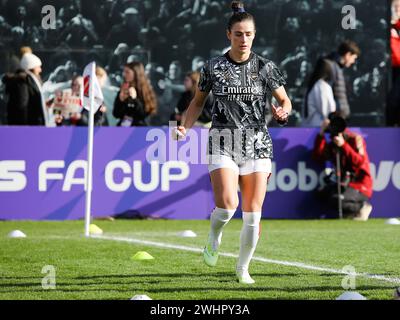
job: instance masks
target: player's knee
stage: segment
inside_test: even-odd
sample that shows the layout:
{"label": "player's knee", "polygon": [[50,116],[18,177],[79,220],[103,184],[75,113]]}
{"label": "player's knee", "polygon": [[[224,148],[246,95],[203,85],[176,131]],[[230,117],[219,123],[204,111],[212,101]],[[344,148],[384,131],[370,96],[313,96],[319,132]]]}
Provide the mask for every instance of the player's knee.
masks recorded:
{"label": "player's knee", "polygon": [[242,206],[242,211],[249,212],[258,212],[262,211],[262,202],[252,201],[248,202],[250,203],[243,203]]}
{"label": "player's knee", "polygon": [[256,206],[251,206],[247,207],[242,207],[242,211],[247,212],[260,212],[262,211],[262,207]]}
{"label": "player's knee", "polygon": [[239,199],[231,196],[224,196],[226,197],[221,197],[217,204],[218,207],[228,209],[235,209],[238,207],[239,203]]}

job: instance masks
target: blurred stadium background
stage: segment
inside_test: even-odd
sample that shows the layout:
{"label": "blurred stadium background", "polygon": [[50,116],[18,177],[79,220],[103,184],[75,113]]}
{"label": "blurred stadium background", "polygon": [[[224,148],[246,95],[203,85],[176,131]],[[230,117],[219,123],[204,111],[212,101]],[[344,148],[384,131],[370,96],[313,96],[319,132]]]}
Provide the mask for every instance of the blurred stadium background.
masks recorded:
{"label": "blurred stadium background", "polygon": [[[169,79],[175,84],[181,84],[186,71],[198,70],[207,59],[221,53],[229,44],[224,33],[226,21],[229,15],[229,1],[178,0],[166,1],[151,0],[139,1],[97,1],[95,11],[92,1],[66,0],[55,1],[27,0],[12,1],[2,0],[1,5],[0,30],[1,34],[0,49],[1,59],[0,74],[15,71],[19,63],[19,48],[28,44],[43,61],[43,78],[47,95],[52,95],[56,89],[68,87],[73,75],[80,74],[88,61],[94,60],[108,72],[109,80],[105,92],[107,101],[112,101],[121,83],[121,68],[126,61],[138,60],[144,64],[159,100],[159,113],[150,120],[151,125],[166,125],[179,97],[179,93],[165,86],[163,80]],[[291,124],[295,126],[301,124],[301,109],[308,78],[318,57],[335,50],[342,40],[351,39],[359,45],[363,53],[355,67],[348,72],[348,89],[352,115],[352,124],[356,126],[385,126],[385,108],[390,76],[390,47],[389,43],[390,11],[390,1],[356,0],[351,1],[309,0],[294,1],[288,0],[245,0],[247,11],[254,13],[259,30],[254,46],[255,52],[276,62],[286,73],[288,82],[287,87],[296,111]],[[53,5],[57,11],[56,29],[44,30],[41,26],[42,17],[41,10],[44,5]],[[344,5],[353,5],[356,10],[356,29],[343,30],[341,23],[343,18],[342,9]],[[3,96],[0,107],[0,123],[5,123],[5,105]],[[112,124],[116,123],[111,114],[111,104],[107,116]]]}

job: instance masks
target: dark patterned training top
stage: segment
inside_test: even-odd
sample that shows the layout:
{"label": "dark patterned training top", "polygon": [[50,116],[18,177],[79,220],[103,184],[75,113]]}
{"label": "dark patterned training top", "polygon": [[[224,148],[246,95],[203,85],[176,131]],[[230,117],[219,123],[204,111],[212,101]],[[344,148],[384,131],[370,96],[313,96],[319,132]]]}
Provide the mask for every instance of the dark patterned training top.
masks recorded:
{"label": "dark patterned training top", "polygon": [[[228,54],[213,58],[207,61],[201,71],[199,85],[199,90],[203,92],[212,91],[215,98],[215,102],[212,112],[212,126],[210,130],[209,145],[208,150],[210,154],[224,154],[230,156],[239,163],[248,159],[273,158],[272,141],[266,123],[267,108],[272,98],[272,91],[286,84],[283,75],[273,62],[252,52],[248,60],[240,63],[233,61]],[[231,137],[232,143],[226,143],[228,136],[221,139],[213,140],[213,132],[221,132],[221,129],[228,129],[232,132]],[[219,141],[219,149],[215,141]]]}

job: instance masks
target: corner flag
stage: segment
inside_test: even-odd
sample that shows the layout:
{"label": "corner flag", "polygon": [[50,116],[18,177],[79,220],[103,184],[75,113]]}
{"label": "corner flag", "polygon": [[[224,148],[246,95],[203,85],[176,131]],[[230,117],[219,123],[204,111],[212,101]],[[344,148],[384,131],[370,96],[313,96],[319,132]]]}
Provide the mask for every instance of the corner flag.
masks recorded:
{"label": "corner flag", "polygon": [[[86,66],[84,70],[83,76],[84,80],[83,92],[82,101],[83,106],[86,110],[90,111],[91,108],[94,107],[94,113],[97,112],[101,105],[103,104],[104,100],[103,94],[100,87],[95,71],[96,70],[96,66],[95,62],[92,62]],[[93,102],[92,104],[91,98],[93,98]]]}
{"label": "corner flag", "polygon": [[95,72],[96,66],[95,61],[85,67],[83,75],[84,81],[83,91],[81,89],[81,100],[84,108],[89,111],[88,137],[87,156],[87,174],[85,210],[85,236],[90,237],[90,229],[89,231],[91,216],[91,200],[92,184],[93,150],[94,124],[94,115],[103,104],[104,98]]}

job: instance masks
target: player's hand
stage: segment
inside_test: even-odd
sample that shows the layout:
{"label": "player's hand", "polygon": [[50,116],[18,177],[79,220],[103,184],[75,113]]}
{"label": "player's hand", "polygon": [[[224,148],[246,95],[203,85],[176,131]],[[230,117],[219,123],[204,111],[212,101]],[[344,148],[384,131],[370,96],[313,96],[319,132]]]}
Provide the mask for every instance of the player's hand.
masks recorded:
{"label": "player's hand", "polygon": [[136,99],[137,97],[137,92],[135,88],[134,87],[130,87],[128,93],[129,91],[129,95],[132,99]]}
{"label": "player's hand", "polygon": [[280,122],[287,122],[289,114],[280,106],[276,106],[272,104],[272,112],[274,119]]}
{"label": "player's hand", "polygon": [[173,128],[172,132],[172,136],[173,140],[177,140],[176,141],[184,139],[186,136],[186,128],[183,126],[179,126],[174,128]]}
{"label": "player's hand", "polygon": [[334,144],[339,147],[342,147],[343,146],[345,142],[344,138],[342,134],[338,134],[340,135],[334,137],[333,140]]}

